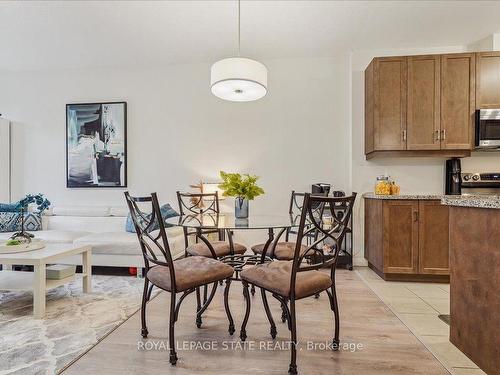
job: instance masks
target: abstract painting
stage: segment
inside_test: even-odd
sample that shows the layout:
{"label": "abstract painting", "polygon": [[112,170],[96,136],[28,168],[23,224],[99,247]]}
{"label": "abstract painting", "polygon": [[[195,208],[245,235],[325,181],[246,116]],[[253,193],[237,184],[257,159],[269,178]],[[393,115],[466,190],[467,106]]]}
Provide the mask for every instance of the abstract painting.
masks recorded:
{"label": "abstract painting", "polygon": [[66,104],[66,123],[67,183],[68,188],[119,187],[127,187],[127,153],[126,142],[127,108],[126,102],[111,102],[107,103]]}

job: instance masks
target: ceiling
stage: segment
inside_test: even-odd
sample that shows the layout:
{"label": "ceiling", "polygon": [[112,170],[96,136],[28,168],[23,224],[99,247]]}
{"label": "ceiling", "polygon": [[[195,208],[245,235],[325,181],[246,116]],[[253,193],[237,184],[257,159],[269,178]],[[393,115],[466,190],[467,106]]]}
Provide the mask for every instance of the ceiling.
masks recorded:
{"label": "ceiling", "polygon": [[[237,1],[91,1],[0,1],[0,70],[28,70],[78,68],[105,66],[156,66],[166,64],[209,62],[237,53]],[[308,1],[261,1],[243,0],[241,6],[241,54],[263,60],[294,57],[329,57],[350,50],[446,46],[465,45],[474,42],[500,30],[500,1]]]}

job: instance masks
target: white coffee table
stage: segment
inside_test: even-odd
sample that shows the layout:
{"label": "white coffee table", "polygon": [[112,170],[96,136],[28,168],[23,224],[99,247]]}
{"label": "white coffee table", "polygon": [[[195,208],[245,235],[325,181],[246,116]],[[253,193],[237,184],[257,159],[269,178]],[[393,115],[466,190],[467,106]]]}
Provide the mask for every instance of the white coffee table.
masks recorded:
{"label": "white coffee table", "polygon": [[64,258],[78,254],[82,254],[82,268],[83,293],[91,293],[91,256],[92,248],[89,246],[77,246],[70,244],[46,244],[45,248],[39,250],[9,254],[0,254],[0,264],[5,265],[29,265],[34,266],[34,272],[28,272],[5,270],[0,271],[0,290],[33,290],[33,307],[34,317],[38,319],[43,318],[45,314],[46,298],[46,290],[54,288],[72,281],[75,279],[75,275],[59,280],[46,279],[46,264],[64,263]]}

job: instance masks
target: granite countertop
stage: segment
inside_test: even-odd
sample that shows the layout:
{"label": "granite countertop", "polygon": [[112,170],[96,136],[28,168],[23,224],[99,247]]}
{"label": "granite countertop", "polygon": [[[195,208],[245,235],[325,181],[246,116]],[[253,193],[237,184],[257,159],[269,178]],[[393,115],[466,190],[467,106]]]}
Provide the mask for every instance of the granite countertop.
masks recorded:
{"label": "granite countertop", "polygon": [[441,202],[444,205],[463,207],[482,208],[500,209],[500,196],[496,196],[488,195],[489,196],[481,195],[462,195],[460,196],[448,195],[442,197]]}
{"label": "granite countertop", "polygon": [[442,194],[411,194],[389,195],[377,195],[371,192],[363,194],[363,198],[370,199],[393,200],[440,200],[445,196]]}

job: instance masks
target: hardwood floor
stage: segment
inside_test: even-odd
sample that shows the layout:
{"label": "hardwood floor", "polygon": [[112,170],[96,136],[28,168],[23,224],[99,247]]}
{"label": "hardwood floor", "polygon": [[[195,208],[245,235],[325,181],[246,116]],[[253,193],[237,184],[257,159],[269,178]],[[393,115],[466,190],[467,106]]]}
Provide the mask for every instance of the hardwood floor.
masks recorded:
{"label": "hardwood floor", "polygon": [[[289,331],[280,320],[281,311],[277,302],[273,298],[269,299],[278,330],[276,341],[271,340],[268,324],[258,292],[252,299],[252,309],[247,330],[248,337],[245,349],[238,337],[244,310],[244,303],[241,284],[234,281],[231,287],[230,303],[237,330],[232,338],[227,332],[227,322],[222,302],[222,288],[219,288],[212,304],[204,314],[202,329],[197,329],[195,323],[195,299],[192,294],[184,301],[176,327],[177,346],[185,350],[178,350],[179,360],[176,367],[171,367],[167,360],[169,293],[161,293],[148,304],[148,327],[150,334],[147,340],[140,338],[140,316],[138,312],[66,370],[63,374],[205,374],[287,374],[290,352],[284,347],[289,339]],[[333,317],[326,295],[321,295],[319,299],[308,298],[298,302],[298,363],[299,373],[308,375],[325,374],[391,374],[418,375],[449,374],[446,370],[391,311],[363,282],[355,272],[339,270],[337,277],[338,292],[340,301],[341,327],[340,337],[342,343],[358,346],[358,350],[351,350],[347,347],[336,352],[320,347],[333,339]],[[195,349],[189,350],[188,345],[194,345]],[[308,342],[317,348],[308,348]]]}

